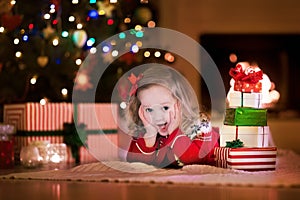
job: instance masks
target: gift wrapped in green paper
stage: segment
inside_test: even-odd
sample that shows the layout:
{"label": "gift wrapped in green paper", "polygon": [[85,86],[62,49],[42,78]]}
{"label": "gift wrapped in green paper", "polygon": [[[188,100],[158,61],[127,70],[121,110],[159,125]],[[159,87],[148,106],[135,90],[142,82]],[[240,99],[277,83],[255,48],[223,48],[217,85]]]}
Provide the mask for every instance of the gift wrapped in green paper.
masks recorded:
{"label": "gift wrapped in green paper", "polygon": [[225,114],[224,125],[243,126],[266,126],[267,124],[267,110],[265,109],[248,108],[244,107],[239,107],[237,108],[227,108]]}

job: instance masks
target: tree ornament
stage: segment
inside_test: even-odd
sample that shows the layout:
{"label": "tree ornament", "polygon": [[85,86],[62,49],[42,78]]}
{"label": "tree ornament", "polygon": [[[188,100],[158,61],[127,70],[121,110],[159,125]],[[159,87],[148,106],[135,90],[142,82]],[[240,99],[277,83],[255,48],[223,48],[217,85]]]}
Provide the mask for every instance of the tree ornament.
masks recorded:
{"label": "tree ornament", "polygon": [[43,68],[44,67],[48,64],[49,58],[46,56],[41,56],[37,57],[37,62],[39,65],[39,66]]}
{"label": "tree ornament", "polygon": [[48,39],[51,35],[55,33],[55,28],[54,30],[50,24],[48,24],[46,28],[43,29],[43,35],[45,39]]}
{"label": "tree ornament", "polygon": [[11,31],[18,27],[20,25],[22,21],[22,17],[19,15],[13,15],[5,13],[6,14],[3,14],[1,18],[2,26],[6,28],[9,31]]}
{"label": "tree ornament", "polygon": [[137,62],[137,54],[136,54],[129,52],[123,55],[119,58],[120,61],[126,63],[126,65],[131,65],[135,62]]}
{"label": "tree ornament", "polygon": [[11,0],[0,0],[0,15],[4,13],[6,13],[10,12],[11,8],[12,10],[13,4],[11,4]]}
{"label": "tree ornament", "polygon": [[105,15],[106,17],[110,17],[112,16],[112,12],[115,8],[114,6],[107,1],[101,2],[103,1],[99,1],[97,2],[98,10],[99,15]]}
{"label": "tree ornament", "polygon": [[87,72],[88,71],[82,70],[78,72],[75,80],[75,84],[74,89],[76,90],[80,90],[85,91],[89,89],[93,88],[92,82],[91,84],[90,82],[90,78]]}
{"label": "tree ornament", "polygon": [[106,52],[108,53],[103,53],[102,56],[103,62],[106,63],[111,63],[115,60],[114,59],[111,52]]}
{"label": "tree ornament", "polygon": [[152,11],[147,7],[141,7],[136,9],[134,14],[136,18],[137,18],[140,23],[145,24],[152,19]]}
{"label": "tree ornament", "polygon": [[82,48],[85,44],[87,40],[88,36],[87,38],[87,34],[86,31],[82,30],[78,30],[74,31],[74,32],[72,36],[72,40],[77,47]]}
{"label": "tree ornament", "polygon": [[55,9],[58,10],[60,9],[61,5],[61,0],[50,0],[51,3],[55,5]]}
{"label": "tree ornament", "polygon": [[99,16],[98,11],[97,11],[93,9],[88,11],[88,16],[92,19],[98,19]]}
{"label": "tree ornament", "polygon": [[26,64],[21,62],[17,64],[19,65],[18,66],[19,70],[24,70],[26,68]]}

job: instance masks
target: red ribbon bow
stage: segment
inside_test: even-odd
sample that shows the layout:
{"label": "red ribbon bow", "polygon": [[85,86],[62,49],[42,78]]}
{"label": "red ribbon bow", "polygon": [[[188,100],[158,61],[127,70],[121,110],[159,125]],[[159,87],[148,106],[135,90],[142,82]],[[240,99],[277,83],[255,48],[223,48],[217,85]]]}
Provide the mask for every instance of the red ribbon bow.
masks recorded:
{"label": "red ribbon bow", "polygon": [[138,81],[144,76],[141,74],[140,74],[136,77],[132,72],[131,74],[128,78],[128,79],[132,85],[130,90],[129,95],[131,96],[135,95],[136,92],[138,88],[138,84],[137,86]]}
{"label": "red ribbon bow", "polygon": [[249,83],[256,83],[263,79],[263,72],[261,70],[256,72],[253,70],[248,72],[248,74],[246,74],[242,67],[242,65],[238,64],[237,64],[235,68],[231,68],[229,72],[229,75],[235,80],[241,81]]}

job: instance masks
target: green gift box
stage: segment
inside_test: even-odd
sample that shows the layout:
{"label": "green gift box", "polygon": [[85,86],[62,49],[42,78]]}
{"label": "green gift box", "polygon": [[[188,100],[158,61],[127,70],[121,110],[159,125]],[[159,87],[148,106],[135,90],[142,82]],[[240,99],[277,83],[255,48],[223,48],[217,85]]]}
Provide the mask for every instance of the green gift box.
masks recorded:
{"label": "green gift box", "polygon": [[225,114],[224,125],[243,126],[266,126],[267,124],[267,110],[265,109],[248,108],[244,107],[240,107],[238,108],[227,108]]}

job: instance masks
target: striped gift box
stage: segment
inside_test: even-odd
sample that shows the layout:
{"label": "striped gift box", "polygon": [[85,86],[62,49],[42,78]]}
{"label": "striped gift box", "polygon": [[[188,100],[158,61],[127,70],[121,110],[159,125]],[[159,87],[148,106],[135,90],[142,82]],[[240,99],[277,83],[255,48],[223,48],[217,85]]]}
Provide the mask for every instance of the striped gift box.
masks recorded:
{"label": "striped gift box", "polygon": [[93,104],[95,103],[78,103],[74,108],[74,116],[77,121],[77,125],[82,123],[86,125],[85,129],[87,133],[87,149],[82,152],[81,158],[81,162],[87,163],[92,162],[96,160],[115,160],[119,159],[118,150],[118,126],[117,122],[118,118],[118,108],[117,104],[105,103]]}
{"label": "striped gift box", "polygon": [[[90,154],[95,158],[92,158],[98,160],[102,161],[117,160],[119,159],[118,150],[118,134],[117,134],[111,133],[113,134],[89,134],[87,140],[87,149]],[[85,160],[85,162],[89,162],[89,160]]]}
{"label": "striped gift box", "polygon": [[216,166],[219,167],[223,168],[227,168],[227,160],[230,149],[231,148],[219,147],[215,147],[214,150],[214,155],[216,162]]}
{"label": "striped gift box", "polygon": [[105,161],[120,160],[119,150],[118,143],[118,134],[114,133],[110,134],[88,134],[87,139],[87,146],[85,147],[81,147],[80,150],[80,162],[83,163],[89,163],[99,161]]}
{"label": "striped gift box", "polygon": [[265,147],[243,148],[232,148],[220,147],[216,147],[214,152],[215,154],[216,161],[221,160],[226,160],[226,165],[221,166],[219,161],[216,166],[220,167],[243,170],[250,171],[274,170],[275,170],[276,166],[277,148],[275,147]]}
{"label": "striped gift box", "polygon": [[[82,164],[96,162],[98,161],[90,152],[86,147],[81,147],[79,151],[81,152],[79,152],[80,156],[80,163]],[[74,158],[73,158],[69,161],[71,162],[75,162]],[[71,153],[70,154],[71,156]]]}
{"label": "striped gift box", "polygon": [[118,126],[117,125],[117,104],[105,103],[81,103],[74,107],[74,116],[76,120],[77,118],[77,124],[81,124],[82,123],[86,125],[86,130],[116,130]]}
{"label": "striped gift box", "polygon": [[22,104],[10,104],[4,105],[4,122],[6,123],[15,125],[16,129],[19,131],[52,131],[63,130],[63,123],[71,123],[73,118],[73,107],[71,103],[49,103],[42,105],[39,103],[24,103]]}
{"label": "striped gift box", "polygon": [[96,161],[96,157],[100,159],[105,160],[118,157],[118,149],[116,148],[118,139],[117,129],[117,108],[118,110],[117,104],[103,103],[81,103],[77,104],[67,103],[51,103],[53,102],[43,105],[36,103],[10,104],[4,105],[4,122],[8,124],[12,124],[16,126],[17,132],[16,142],[15,140],[17,157],[22,147],[27,145],[32,141],[39,141],[47,140],[51,143],[63,143],[63,128],[64,123],[72,123],[74,114],[74,121],[80,124],[82,123],[86,125],[86,130],[88,134],[87,141],[88,147],[92,149],[81,148],[80,153],[81,162],[86,163]]}

